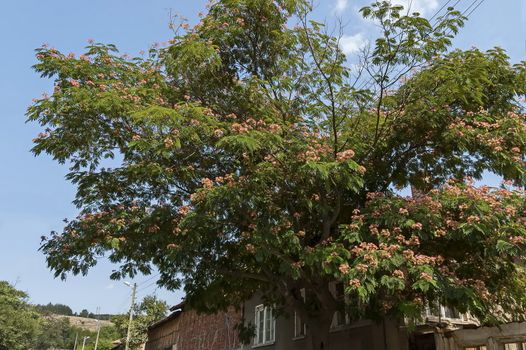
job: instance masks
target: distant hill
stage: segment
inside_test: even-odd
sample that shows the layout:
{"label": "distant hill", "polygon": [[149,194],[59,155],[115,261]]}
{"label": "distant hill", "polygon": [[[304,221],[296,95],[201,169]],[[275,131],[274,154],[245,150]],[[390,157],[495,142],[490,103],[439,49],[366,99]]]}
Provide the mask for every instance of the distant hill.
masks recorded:
{"label": "distant hill", "polygon": [[[93,332],[97,332],[97,320],[92,318],[87,318],[75,316],[57,315],[50,315],[50,317],[61,319],[69,319],[70,325]],[[101,327],[108,326],[112,326],[113,324],[112,322],[105,320],[99,320]]]}
{"label": "distant hill", "polygon": [[55,304],[51,303],[45,304],[47,305],[41,304],[36,304],[35,307],[38,312],[45,316],[54,315],[77,316],[87,318],[92,318],[102,320],[109,320],[115,315],[109,314],[98,314],[100,313],[95,314],[84,309],[79,313],[74,312],[69,306],[59,303]]}

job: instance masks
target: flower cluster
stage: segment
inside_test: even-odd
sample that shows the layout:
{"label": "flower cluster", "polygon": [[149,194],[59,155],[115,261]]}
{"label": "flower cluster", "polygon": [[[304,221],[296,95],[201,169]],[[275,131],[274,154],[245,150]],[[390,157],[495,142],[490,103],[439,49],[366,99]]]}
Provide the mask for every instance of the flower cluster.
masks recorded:
{"label": "flower cluster", "polygon": [[341,152],[338,152],[336,156],[336,160],[339,162],[345,162],[350,159],[354,157],[355,153],[353,150],[349,149]]}

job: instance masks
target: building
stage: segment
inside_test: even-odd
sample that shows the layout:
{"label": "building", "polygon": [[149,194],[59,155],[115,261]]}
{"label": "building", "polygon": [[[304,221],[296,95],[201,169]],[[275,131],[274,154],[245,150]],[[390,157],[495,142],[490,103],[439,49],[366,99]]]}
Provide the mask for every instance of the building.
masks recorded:
{"label": "building", "polygon": [[[172,313],[166,318],[152,325],[149,329],[146,350],[251,350],[255,348],[262,350],[299,350],[310,349],[309,330],[297,315],[276,317],[271,307],[266,306],[256,297],[245,302],[241,310],[237,311],[233,308],[227,312],[213,315],[201,315],[192,310],[184,310],[184,305],[177,305],[171,309]],[[480,327],[478,320],[467,314],[462,314],[453,309],[441,305],[427,308],[423,320],[410,333],[404,320],[385,320],[379,323],[368,320],[353,322],[345,315],[339,312],[334,315],[330,333],[330,350],[337,350],[526,350],[526,323],[511,323],[498,327]],[[246,323],[254,326],[254,337],[250,343],[244,345],[239,342],[235,326],[242,318],[243,314]]]}
{"label": "building", "polygon": [[184,302],[171,308],[171,314],[167,317],[151,325],[148,331],[148,340],[146,344],[145,350],[224,350],[239,349],[240,345],[235,327],[241,320],[241,312],[232,308],[227,312],[223,312],[211,315],[200,314],[193,310],[185,308]]}
{"label": "building", "polygon": [[[244,311],[246,316],[245,320],[255,325],[255,336],[251,343],[243,346],[241,350],[248,350],[256,347],[262,350],[299,350],[310,349],[311,341],[308,328],[297,315],[275,318],[271,308],[264,306],[257,297],[245,302]],[[333,318],[330,334],[330,348],[337,350],[343,349],[362,350],[408,350],[407,335],[406,328],[395,320],[388,320],[378,323],[368,320],[353,322],[347,317],[338,311]]]}
{"label": "building", "polygon": [[435,337],[437,350],[455,350],[459,349],[466,350],[526,350],[526,322],[518,322],[501,325],[500,327],[482,327],[474,329],[460,329],[448,332],[436,332]]}

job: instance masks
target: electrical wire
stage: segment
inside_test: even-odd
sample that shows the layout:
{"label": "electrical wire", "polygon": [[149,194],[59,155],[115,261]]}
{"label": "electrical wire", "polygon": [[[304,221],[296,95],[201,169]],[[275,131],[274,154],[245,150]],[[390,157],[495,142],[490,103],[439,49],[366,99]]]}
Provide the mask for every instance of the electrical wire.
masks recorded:
{"label": "electrical wire", "polygon": [[137,288],[138,287],[150,281],[155,278],[159,277],[160,275],[160,273],[156,273],[145,280],[137,284]]}
{"label": "electrical wire", "polygon": [[[438,9],[428,21],[429,22],[431,22],[433,18],[437,17],[442,11],[452,0],[448,0],[442,7]],[[361,90],[370,84],[376,78],[372,77],[371,77],[359,87],[359,90]],[[437,30],[439,23],[439,18],[441,17],[438,17],[436,22],[432,25],[432,29],[428,36],[435,32]],[[457,0],[453,6],[450,6],[454,8],[460,1],[461,0]],[[401,36],[404,33],[400,33],[394,38]],[[399,71],[401,72],[405,69],[403,69]],[[450,12],[446,11],[446,14]],[[474,0],[477,1],[479,0]]]}
{"label": "electrical wire", "polygon": [[155,281],[151,283],[146,286],[142,287],[143,288],[138,289],[136,293],[138,294],[143,292],[147,289],[154,285],[156,285],[157,281]]}
{"label": "electrical wire", "polygon": [[483,4],[485,0],[481,0],[466,16],[467,17],[468,17],[482,5],[482,2]]}
{"label": "electrical wire", "polygon": [[[431,21],[446,7],[446,6],[453,0],[448,0],[439,10],[435,12],[435,14],[428,20]],[[461,1],[459,0],[456,2]]]}

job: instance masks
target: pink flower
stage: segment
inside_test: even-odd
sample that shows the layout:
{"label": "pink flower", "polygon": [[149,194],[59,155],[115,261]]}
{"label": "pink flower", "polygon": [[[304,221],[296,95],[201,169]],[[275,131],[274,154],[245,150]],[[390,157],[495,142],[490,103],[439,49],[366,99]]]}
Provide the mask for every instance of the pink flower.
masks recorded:
{"label": "pink flower", "polygon": [[435,232],[435,236],[438,237],[443,237],[448,233],[445,230],[441,229],[437,229]]}
{"label": "pink flower", "polygon": [[237,123],[233,123],[231,126],[232,131],[236,133],[244,133],[248,131],[248,129],[244,126],[241,124]]}
{"label": "pink flower", "polygon": [[336,160],[340,162],[344,162],[354,157],[355,153],[353,150],[349,149],[350,150],[347,150],[337,153],[336,158]]}
{"label": "pink flower", "polygon": [[407,242],[407,244],[415,246],[418,246],[420,243],[419,237],[413,235]]}
{"label": "pink flower", "polygon": [[364,272],[368,270],[369,267],[367,265],[363,264],[359,264],[356,266],[356,270],[360,272]]}
{"label": "pink flower", "polygon": [[420,278],[427,281],[431,281],[433,280],[433,276],[430,274],[426,272],[422,272],[420,275]]}
{"label": "pink flower", "polygon": [[475,223],[480,221],[480,217],[474,215],[467,217],[467,222],[470,223]]}
{"label": "pink flower", "polygon": [[277,124],[270,124],[268,127],[269,131],[271,131],[273,133],[277,133],[281,131],[281,127]]}
{"label": "pink flower", "polygon": [[73,79],[70,79],[69,82],[73,87],[77,87],[80,86],[80,83],[77,81]]}
{"label": "pink flower", "polygon": [[398,269],[393,272],[393,276],[398,277],[396,278],[404,279],[405,275],[404,274],[401,270]]}
{"label": "pink flower", "polygon": [[201,184],[202,182],[204,188],[209,189],[213,187],[213,181],[211,179],[207,178],[203,178],[201,181]]}
{"label": "pink flower", "polygon": [[164,144],[165,148],[171,148],[173,146],[174,142],[170,137],[168,137],[164,140]]}
{"label": "pink flower", "polygon": [[411,229],[416,230],[422,230],[423,226],[421,223],[417,222],[418,223],[415,223],[411,225]]}
{"label": "pink flower", "polygon": [[338,269],[339,269],[339,271],[343,274],[347,274],[349,272],[350,268],[348,264],[346,263],[344,263],[340,265]]}
{"label": "pink flower", "polygon": [[526,240],[524,237],[520,236],[513,236],[515,237],[510,237],[510,242],[513,244],[523,244]]}
{"label": "pink flower", "polygon": [[361,286],[361,284],[360,280],[359,280],[355,278],[356,279],[352,279],[349,281],[349,285],[353,287],[357,288]]}
{"label": "pink flower", "polygon": [[183,216],[185,216],[189,213],[190,209],[189,206],[181,206],[178,211],[179,214]]}
{"label": "pink flower", "polygon": [[198,202],[202,200],[204,196],[204,193],[200,191],[198,192],[192,193],[190,196],[190,200],[193,202]]}

